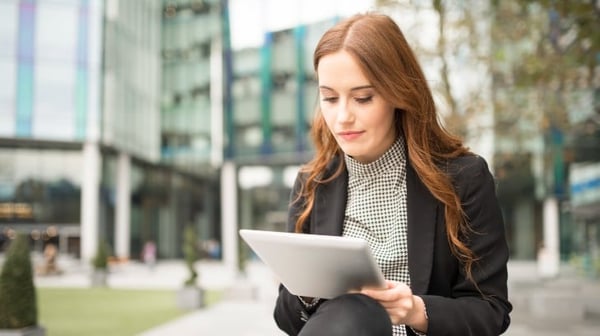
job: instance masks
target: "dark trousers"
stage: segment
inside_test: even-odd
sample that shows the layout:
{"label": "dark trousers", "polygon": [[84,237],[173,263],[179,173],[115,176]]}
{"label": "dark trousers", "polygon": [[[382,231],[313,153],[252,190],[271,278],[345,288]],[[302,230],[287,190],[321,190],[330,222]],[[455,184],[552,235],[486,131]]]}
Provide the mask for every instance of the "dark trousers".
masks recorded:
{"label": "dark trousers", "polygon": [[312,314],[300,332],[298,336],[379,336],[392,335],[392,326],[390,318],[385,309],[376,301],[367,296],[360,294],[346,294],[336,298],[323,302],[314,314]]}

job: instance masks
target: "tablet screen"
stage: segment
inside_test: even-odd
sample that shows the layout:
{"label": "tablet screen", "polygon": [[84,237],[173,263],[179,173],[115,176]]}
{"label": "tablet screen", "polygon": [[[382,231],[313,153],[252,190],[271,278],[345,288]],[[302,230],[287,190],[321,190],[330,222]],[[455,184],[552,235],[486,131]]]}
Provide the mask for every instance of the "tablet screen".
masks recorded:
{"label": "tablet screen", "polygon": [[272,271],[292,294],[301,296],[325,298],[331,298],[366,286],[381,287],[385,286],[385,281],[383,275],[371,253],[368,243],[364,239],[348,237],[308,234],[242,229],[240,235],[253,251]]}

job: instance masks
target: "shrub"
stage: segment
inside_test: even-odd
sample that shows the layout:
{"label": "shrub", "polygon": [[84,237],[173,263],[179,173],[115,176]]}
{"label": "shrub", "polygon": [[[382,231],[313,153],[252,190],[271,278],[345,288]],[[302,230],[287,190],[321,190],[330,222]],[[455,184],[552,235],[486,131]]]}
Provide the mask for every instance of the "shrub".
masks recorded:
{"label": "shrub", "polygon": [[100,270],[104,270],[108,268],[109,249],[107,244],[103,241],[100,241],[98,245],[97,251],[95,256],[92,261],[94,268],[95,269]]}
{"label": "shrub", "polygon": [[195,286],[198,274],[194,266],[196,261],[199,260],[199,252],[197,248],[197,236],[193,227],[188,225],[184,230],[183,242],[183,246],[182,246],[184,258],[189,272],[189,276],[183,285],[188,286]]}
{"label": "shrub", "polygon": [[37,300],[33,277],[32,263],[30,258],[29,241],[26,235],[18,234],[16,238],[12,241],[6,254],[6,258],[0,276],[0,329],[20,329],[31,326],[36,326],[38,321]]}

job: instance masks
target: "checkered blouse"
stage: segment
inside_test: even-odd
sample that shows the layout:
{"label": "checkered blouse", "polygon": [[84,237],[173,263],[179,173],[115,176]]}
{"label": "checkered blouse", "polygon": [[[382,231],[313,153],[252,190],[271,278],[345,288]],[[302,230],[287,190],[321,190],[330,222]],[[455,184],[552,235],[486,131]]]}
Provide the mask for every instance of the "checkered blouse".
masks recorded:
{"label": "checkered blouse", "polygon": [[[386,279],[403,282],[410,286],[408,263],[407,232],[407,198],[406,175],[406,157],[403,139],[398,139],[383,156],[371,163],[363,164],[346,155],[345,160],[349,176],[348,187],[348,193],[343,232],[343,236],[357,237],[365,239],[369,244],[374,256]],[[393,336],[406,335],[406,331],[403,325],[394,325],[393,330]]]}

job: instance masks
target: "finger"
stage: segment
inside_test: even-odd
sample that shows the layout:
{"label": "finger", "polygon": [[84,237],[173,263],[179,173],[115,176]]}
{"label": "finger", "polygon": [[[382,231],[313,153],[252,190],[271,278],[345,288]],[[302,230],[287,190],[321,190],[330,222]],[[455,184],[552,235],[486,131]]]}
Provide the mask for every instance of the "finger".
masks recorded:
{"label": "finger", "polygon": [[401,283],[397,283],[395,287],[388,289],[384,290],[380,290],[364,289],[361,292],[366,295],[378,300],[383,301],[395,301],[400,299],[407,298],[412,296],[412,292],[409,287]]}
{"label": "finger", "polygon": [[370,297],[380,302],[380,303],[387,302],[393,302],[399,299],[400,297],[399,295],[392,290],[362,290],[361,293]]}
{"label": "finger", "polygon": [[408,310],[412,308],[413,306],[412,302],[408,299],[400,299],[402,300],[392,301],[379,301],[380,304],[385,308],[389,310],[397,310],[395,311],[402,310]]}

